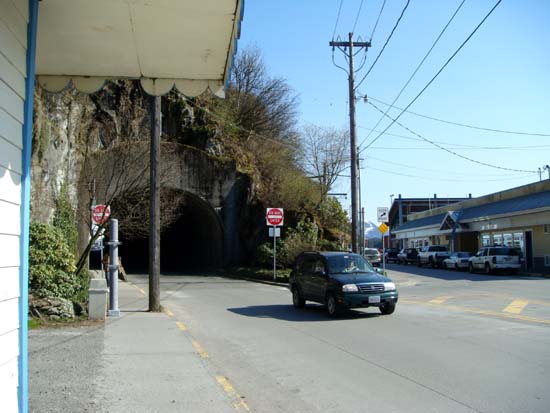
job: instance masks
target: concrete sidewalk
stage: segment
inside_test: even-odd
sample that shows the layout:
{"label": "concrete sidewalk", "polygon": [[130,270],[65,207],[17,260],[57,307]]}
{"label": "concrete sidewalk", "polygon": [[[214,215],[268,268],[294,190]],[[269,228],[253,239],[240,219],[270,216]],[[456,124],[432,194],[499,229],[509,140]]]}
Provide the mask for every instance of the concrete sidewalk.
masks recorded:
{"label": "concrete sidewalk", "polygon": [[206,354],[181,323],[172,316],[165,313],[147,313],[147,298],[144,291],[130,283],[119,282],[119,297],[120,317],[110,318],[104,323],[33,330],[29,331],[29,409],[33,412],[85,411],[96,412],[231,412],[248,409],[246,405],[239,405],[221,376],[216,373]]}

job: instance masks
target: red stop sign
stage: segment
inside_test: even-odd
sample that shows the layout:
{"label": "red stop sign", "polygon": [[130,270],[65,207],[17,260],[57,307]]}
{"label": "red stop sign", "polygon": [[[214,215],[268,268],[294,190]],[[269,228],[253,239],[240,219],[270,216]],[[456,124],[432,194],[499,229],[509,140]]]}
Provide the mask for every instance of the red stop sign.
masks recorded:
{"label": "red stop sign", "polygon": [[282,208],[267,208],[266,217],[267,225],[274,226],[279,226],[283,225],[284,217],[284,212]]}
{"label": "red stop sign", "polygon": [[110,214],[110,207],[105,205],[97,205],[92,208],[92,219],[95,224],[100,225],[104,223],[109,220]]}

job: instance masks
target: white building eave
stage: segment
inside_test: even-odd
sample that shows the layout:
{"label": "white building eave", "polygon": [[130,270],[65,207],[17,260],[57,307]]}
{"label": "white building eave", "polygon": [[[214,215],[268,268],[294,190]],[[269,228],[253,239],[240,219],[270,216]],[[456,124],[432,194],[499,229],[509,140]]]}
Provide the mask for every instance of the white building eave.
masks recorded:
{"label": "white building eave", "polygon": [[208,90],[219,96],[223,96],[239,35],[242,16],[243,0],[104,0],[46,0],[39,3],[38,38],[36,61],[36,74],[41,85],[49,91],[60,91],[71,82],[79,90],[89,93],[99,90],[107,79],[139,79],[145,91],[152,95],[163,95],[175,87],[187,96],[196,96]]}

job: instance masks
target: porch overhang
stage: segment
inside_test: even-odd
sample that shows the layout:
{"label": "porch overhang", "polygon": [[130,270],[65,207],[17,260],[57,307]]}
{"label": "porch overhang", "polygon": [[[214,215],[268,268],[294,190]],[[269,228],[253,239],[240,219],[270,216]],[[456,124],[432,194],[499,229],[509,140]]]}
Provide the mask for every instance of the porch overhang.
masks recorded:
{"label": "porch overhang", "polygon": [[197,96],[208,89],[219,96],[223,96],[240,33],[244,0],[98,0],[43,0],[39,4],[36,62],[36,74],[41,85],[48,91],[60,91],[71,81],[76,88],[84,92],[93,92],[101,88],[106,80],[124,78],[139,79],[145,91],[152,95],[163,95],[175,87],[187,96]]}

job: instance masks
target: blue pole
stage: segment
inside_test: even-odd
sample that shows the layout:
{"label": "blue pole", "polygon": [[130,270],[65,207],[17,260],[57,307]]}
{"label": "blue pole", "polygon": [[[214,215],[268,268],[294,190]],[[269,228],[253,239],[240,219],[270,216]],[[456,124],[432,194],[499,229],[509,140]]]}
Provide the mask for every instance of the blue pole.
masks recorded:
{"label": "blue pole", "polygon": [[38,8],[38,0],[29,0],[29,20],[27,28],[27,45],[26,66],[27,74],[25,88],[24,121],[23,130],[22,173],[21,224],[20,251],[20,290],[19,313],[20,326],[19,333],[19,343],[20,351],[18,363],[19,378],[18,383],[18,396],[19,412],[28,413],[28,277],[30,206],[30,180],[33,110],[34,85]]}

